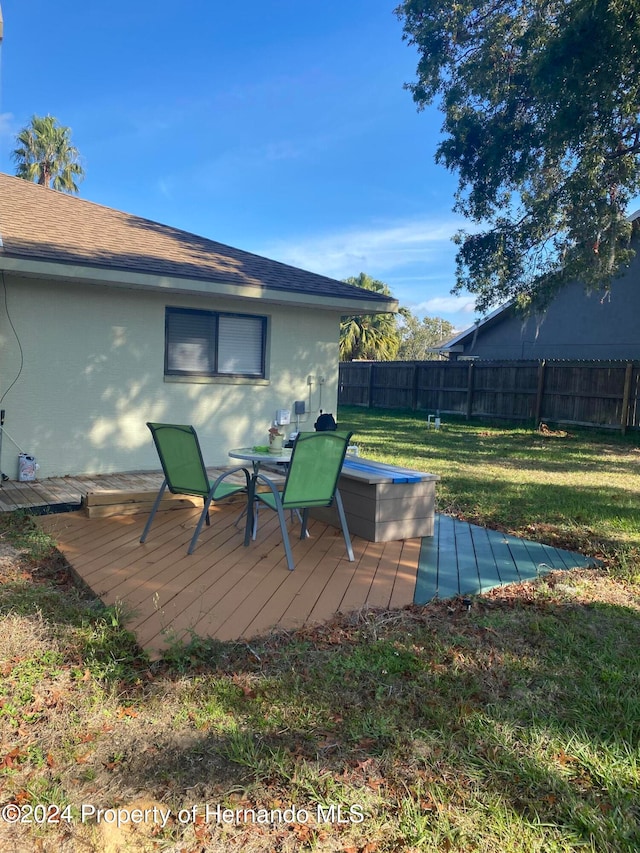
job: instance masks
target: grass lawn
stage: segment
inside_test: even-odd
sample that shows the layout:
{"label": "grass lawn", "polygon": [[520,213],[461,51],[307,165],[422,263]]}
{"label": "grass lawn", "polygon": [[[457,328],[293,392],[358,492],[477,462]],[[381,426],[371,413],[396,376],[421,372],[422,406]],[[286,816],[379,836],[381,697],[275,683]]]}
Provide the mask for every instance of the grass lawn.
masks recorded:
{"label": "grass lawn", "polygon": [[503,589],[475,599],[470,610],[453,601],[399,611],[358,613],[317,629],[256,639],[252,644],[192,642],[188,649],[174,647],[164,661],[150,664],[127,633],[116,610],[107,609],[75,584],[62,558],[25,515],[0,517],[0,801],[5,819],[20,814],[20,823],[0,822],[0,850],[33,851],[341,851],[351,853],[418,851],[624,851],[640,850],[640,455],[637,438],[575,431],[542,435],[523,429],[448,421],[439,432],[425,430],[424,418],[400,413],[340,410],[340,426],[353,429],[362,454],[439,473],[438,510],[604,558],[603,570],[549,574],[544,580]]}
{"label": "grass lawn", "polygon": [[359,445],[361,455],[438,474],[442,477],[437,489],[438,510],[478,524],[603,558],[617,571],[640,580],[640,435],[634,434],[623,437],[613,432],[552,429],[542,432],[509,424],[491,425],[445,417],[441,430],[427,429],[424,414],[345,407],[340,410],[339,428],[354,430],[352,441]]}

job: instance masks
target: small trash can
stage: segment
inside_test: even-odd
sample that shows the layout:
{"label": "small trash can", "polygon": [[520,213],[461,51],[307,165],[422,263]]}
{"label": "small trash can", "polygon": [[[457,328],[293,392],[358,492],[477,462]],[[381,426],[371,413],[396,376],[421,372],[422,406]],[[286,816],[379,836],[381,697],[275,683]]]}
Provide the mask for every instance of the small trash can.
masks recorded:
{"label": "small trash can", "polygon": [[18,480],[21,482],[28,482],[36,480],[36,472],[38,467],[35,457],[24,453],[20,453],[18,459]]}

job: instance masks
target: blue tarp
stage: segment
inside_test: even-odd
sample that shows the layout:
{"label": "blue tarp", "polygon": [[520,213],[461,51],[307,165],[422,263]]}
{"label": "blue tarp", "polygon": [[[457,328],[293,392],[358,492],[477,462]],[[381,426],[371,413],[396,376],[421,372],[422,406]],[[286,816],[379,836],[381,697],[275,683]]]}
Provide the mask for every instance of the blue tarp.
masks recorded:
{"label": "blue tarp", "polygon": [[381,463],[377,463],[371,460],[353,459],[345,458],[343,469],[347,471],[351,470],[373,475],[377,475],[389,477],[393,483],[415,483],[423,481],[421,475],[402,468],[397,468]]}

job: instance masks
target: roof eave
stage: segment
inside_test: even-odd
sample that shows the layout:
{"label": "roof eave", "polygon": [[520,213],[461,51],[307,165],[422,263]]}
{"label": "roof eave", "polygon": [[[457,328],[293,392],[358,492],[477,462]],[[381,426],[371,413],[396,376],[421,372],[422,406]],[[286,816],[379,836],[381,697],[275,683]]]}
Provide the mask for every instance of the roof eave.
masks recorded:
{"label": "roof eave", "polygon": [[491,324],[499,319],[501,315],[507,311],[514,304],[512,299],[495,309],[485,317],[478,321],[472,326],[464,330],[441,346],[441,352],[458,351],[457,345],[462,344],[469,338],[470,338],[480,329],[484,328],[487,324]]}
{"label": "roof eave", "polygon": [[21,276],[129,289],[198,296],[218,296],[302,307],[314,307],[337,312],[341,314],[356,313],[369,314],[398,312],[398,302],[393,299],[377,300],[358,297],[354,298],[274,288],[261,285],[228,283],[206,279],[170,276],[70,263],[59,263],[48,260],[38,260],[16,257],[0,252],[0,269]]}

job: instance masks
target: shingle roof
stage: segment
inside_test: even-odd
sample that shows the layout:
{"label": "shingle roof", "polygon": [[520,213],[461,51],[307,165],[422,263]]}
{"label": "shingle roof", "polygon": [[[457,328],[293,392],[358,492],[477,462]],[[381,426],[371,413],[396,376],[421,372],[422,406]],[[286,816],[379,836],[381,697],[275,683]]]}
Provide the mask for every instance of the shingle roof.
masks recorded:
{"label": "shingle roof", "polygon": [[103,206],[0,173],[0,256],[65,264],[72,263],[87,267],[194,280],[205,283],[245,286],[256,286],[272,291],[307,294],[337,300],[354,300],[379,304],[384,311],[395,300],[324,276],[309,272],[238,249],[162,224]]}

